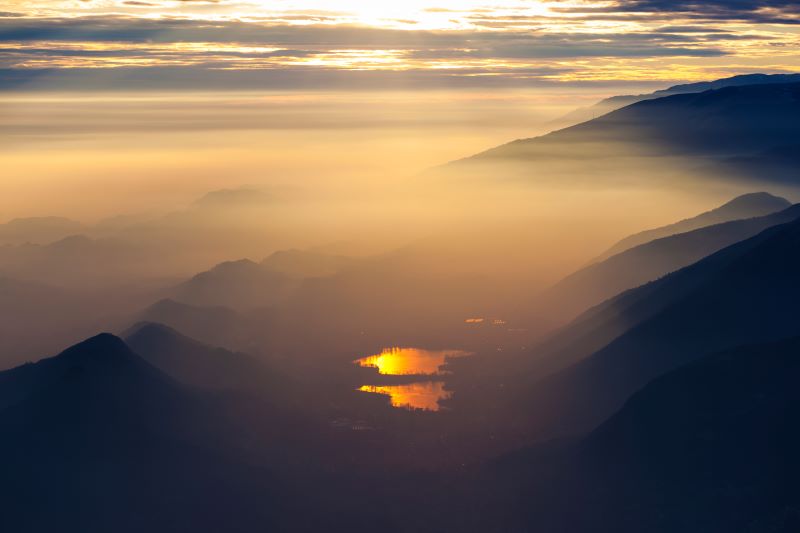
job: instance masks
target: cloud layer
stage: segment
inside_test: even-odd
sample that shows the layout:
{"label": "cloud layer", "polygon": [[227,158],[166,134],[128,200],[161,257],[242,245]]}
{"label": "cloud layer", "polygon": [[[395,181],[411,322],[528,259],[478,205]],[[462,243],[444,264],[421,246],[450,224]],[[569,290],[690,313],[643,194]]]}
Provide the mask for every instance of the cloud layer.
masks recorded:
{"label": "cloud layer", "polygon": [[232,0],[126,0],[113,3],[90,0],[78,3],[11,0],[8,12],[0,13],[0,68],[5,72],[0,88],[65,83],[82,77],[84,86],[113,84],[113,79],[126,80],[136,86],[221,85],[227,76],[233,89],[255,85],[327,87],[366,84],[383,85],[419,83],[423,86],[494,86],[502,82],[512,85],[561,82],[577,83],[614,81],[695,79],[750,70],[777,72],[799,68],[796,51],[800,38],[800,7],[792,0],[725,0],[511,1],[502,6],[485,6],[477,2],[411,3],[407,6],[382,8],[375,3],[342,2],[339,10],[324,9],[322,3],[277,1],[269,7]]}

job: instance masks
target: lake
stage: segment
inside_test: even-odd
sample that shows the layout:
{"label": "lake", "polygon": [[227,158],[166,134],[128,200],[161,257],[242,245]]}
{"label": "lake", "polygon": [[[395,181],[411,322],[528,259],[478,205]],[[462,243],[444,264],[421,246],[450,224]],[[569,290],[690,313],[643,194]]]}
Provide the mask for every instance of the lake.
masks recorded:
{"label": "lake", "polygon": [[392,347],[384,349],[379,353],[358,359],[354,362],[360,366],[375,369],[382,375],[405,376],[421,376],[419,382],[396,385],[365,385],[357,389],[363,392],[388,395],[392,406],[400,408],[437,411],[441,409],[440,401],[450,397],[453,392],[445,390],[444,380],[431,380],[430,376],[441,376],[447,373],[444,367],[448,359],[472,355],[462,350],[434,350],[406,347]]}

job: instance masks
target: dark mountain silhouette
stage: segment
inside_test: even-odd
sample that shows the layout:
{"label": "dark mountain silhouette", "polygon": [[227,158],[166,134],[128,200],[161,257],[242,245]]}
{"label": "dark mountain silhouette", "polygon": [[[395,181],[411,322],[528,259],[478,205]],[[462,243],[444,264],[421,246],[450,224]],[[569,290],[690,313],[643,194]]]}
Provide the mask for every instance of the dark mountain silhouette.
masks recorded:
{"label": "dark mountain silhouette", "polygon": [[636,103],[591,121],[558,131],[538,138],[519,140],[477,155],[466,161],[500,159],[529,159],[551,157],[554,146],[566,146],[579,150],[591,145],[603,146],[605,156],[621,149],[635,153],[704,155],[734,155],[779,147],[787,144],[787,140],[796,138],[799,128],[797,119],[800,114],[800,83],[730,87],[698,93],[681,94]]}
{"label": "dark mountain silhouette", "polygon": [[[800,130],[800,83],[735,86],[697,93],[681,94],[638,102],[595,119],[536,138],[518,140],[450,164],[440,169],[444,174],[479,179],[495,179],[499,176],[561,186],[595,186],[643,184],[697,185],[698,180],[718,180],[743,183],[780,182],[792,174],[793,167],[783,166],[768,173],[756,168],[730,166],[731,159],[795,146]],[[591,175],[586,174],[587,164],[593,165]]]}
{"label": "dark mountain silhouette", "polygon": [[124,335],[125,341],[133,350],[151,364],[171,376],[184,383],[201,387],[225,389],[259,389],[266,392],[279,381],[280,376],[276,376],[265,364],[244,353],[231,351],[207,345],[185,336],[173,329],[161,324],[153,323],[138,323]]}
{"label": "dark mountain silhouette", "polygon": [[[154,391],[171,391],[174,385],[171,379],[161,373],[134,354],[122,340],[110,334],[101,334],[68,349],[57,356],[21,366],[0,373],[0,409],[4,409],[29,397],[35,393],[48,389],[73,373],[87,376],[87,378],[98,381],[97,386],[117,386],[126,387],[141,380],[153,386]],[[111,384],[109,380],[120,379],[119,383]]]}
{"label": "dark mountain silhouette", "polygon": [[730,87],[765,84],[775,84],[800,82],[800,74],[776,74],[770,75],[757,73],[753,74],[740,75],[708,82],[701,82],[677,85],[648,94],[632,95],[619,95],[602,100],[591,106],[577,109],[556,120],[551,124],[561,127],[566,127],[593,119],[626,106],[642,101],[679,94],[696,93]]}
{"label": "dark mountain silhouette", "polygon": [[600,261],[634,247],[661,238],[725,222],[767,215],[788,208],[791,204],[788,200],[770,194],[766,192],[743,194],[716,208],[687,219],[661,227],[643,231],[622,239],[598,257],[595,261]]}
{"label": "dark mountain silhouette", "polygon": [[[800,294],[800,286],[797,282],[800,263],[800,220],[767,229],[754,237],[728,247],[692,265],[651,283],[629,291],[587,312],[561,334],[562,348],[528,364],[528,372],[517,372],[516,383],[525,390],[519,401],[528,408],[532,426],[541,429],[543,434],[572,432],[590,428],[618,409],[629,396],[648,381],[708,353],[750,343],[763,342],[799,334],[800,324],[792,311]],[[548,363],[552,365],[572,365],[533,385]]]}
{"label": "dark mountain silhouette", "polygon": [[183,332],[190,337],[211,345],[236,350],[247,347],[249,335],[245,323],[245,318],[234,310],[223,306],[203,307],[180,303],[170,299],[163,299],[150,306],[136,316],[131,322],[145,322],[160,323],[179,331]]}
{"label": "dark mountain silhouette", "polygon": [[778,212],[763,216],[721,223],[658,239],[634,247],[577,271],[555,285],[544,294],[545,300],[568,314],[580,312],[624,291],[654,280],[693,263],[725,247],[753,236],[770,227],[795,220],[800,216],[800,206],[793,206]]}
{"label": "dark mountain silhouette", "polygon": [[800,416],[800,390],[796,385],[800,377],[800,338],[773,343],[740,347],[707,357],[653,381],[627,401],[625,407],[586,437],[575,443],[535,449],[513,455],[499,465],[511,484],[510,491],[517,494],[515,510],[525,516],[522,526],[544,532],[591,533],[686,532],[720,533],[732,531],[787,532],[800,529],[800,490],[795,482],[800,471],[796,450],[800,444],[800,430],[791,422]]}
{"label": "dark mountain silhouette", "polygon": [[287,276],[249,260],[240,260],[220,264],[208,271],[199,274],[173,289],[174,298],[183,303],[202,306],[226,306],[235,309],[248,309],[273,305],[287,297],[294,284]]}
{"label": "dark mountain silhouette", "polygon": [[707,82],[700,82],[676,85],[664,90],[655,91],[653,95],[666,95],[702,92],[709,90],[715,90],[730,87],[769,84],[779,84],[794,83],[800,81],[800,74],[771,74],[754,73],[735,76]]}
{"label": "dark mountain silhouette", "polygon": [[[0,490],[5,506],[0,525],[4,531],[71,531],[94,532],[119,531],[253,531],[273,524],[277,496],[273,495],[277,482],[267,471],[245,465],[225,442],[224,419],[213,401],[189,391],[133,353],[121,339],[104,333],[79,344],[50,359],[0,373],[0,425],[3,435],[0,449],[3,459],[4,482]],[[261,496],[256,503],[251,497],[256,490]]]}

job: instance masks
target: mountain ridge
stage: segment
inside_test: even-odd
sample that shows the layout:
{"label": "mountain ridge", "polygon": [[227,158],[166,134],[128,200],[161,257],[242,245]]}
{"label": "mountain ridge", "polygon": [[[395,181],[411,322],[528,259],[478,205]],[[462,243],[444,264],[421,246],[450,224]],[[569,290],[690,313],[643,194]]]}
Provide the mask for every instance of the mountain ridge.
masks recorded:
{"label": "mountain ridge", "polygon": [[[621,406],[625,399],[647,381],[708,353],[751,342],[764,342],[800,333],[800,326],[788,311],[800,296],[794,268],[800,268],[800,220],[770,227],[755,236],[730,246],[694,264],[646,285],[626,292],[588,312],[570,328],[584,328],[576,337],[580,347],[581,339],[602,335],[581,354],[579,347],[570,365],[543,379],[519,374],[520,404],[535,406],[530,415],[531,424],[544,430],[544,434],[569,432],[590,428]],[[603,330],[618,327],[607,340],[602,338]],[[538,384],[530,390],[532,378]]]}
{"label": "mountain ridge", "polygon": [[166,325],[153,322],[138,322],[123,334],[125,343],[144,359],[167,374],[186,384],[199,387],[227,390],[256,390],[273,385],[277,382],[276,376],[270,374],[266,365],[247,354],[209,345],[193,339]]}
{"label": "mountain ridge", "polygon": [[[437,175],[451,179],[488,180],[494,183],[499,179],[563,188],[578,187],[582,188],[644,186],[697,187],[702,184],[712,186],[760,187],[762,182],[782,186],[795,184],[793,159],[772,158],[767,173],[757,165],[734,165],[735,159],[783,149],[800,135],[800,83],[736,86],[696,93],[679,94],[638,102],[589,121],[536,137],[519,139],[446,164],[432,171]],[[591,165],[591,175],[586,173],[587,165]]]}
{"label": "mountain ridge", "polygon": [[602,100],[590,106],[576,109],[558,119],[550,122],[560,129],[596,118],[600,116],[637,102],[676,94],[693,93],[733,86],[768,84],[777,83],[788,83],[800,81],[800,74],[770,74],[754,73],[729,77],[711,81],[680,84],[646,94],[632,95],[617,95]]}
{"label": "mountain ridge", "polygon": [[[0,443],[5,481],[0,488],[0,496],[9,506],[0,518],[0,526],[7,531],[80,531],[86,533],[158,531],[253,531],[260,527],[273,527],[282,485],[271,472],[242,458],[242,451],[232,445],[229,435],[234,427],[220,398],[186,388],[133,353],[119,337],[103,333],[72,346],[56,356],[0,373],[0,428],[4,437]],[[11,392],[17,393],[10,403]]]}
{"label": "mountain ridge", "polygon": [[724,204],[695,216],[656,228],[641,231],[624,238],[613,245],[594,261],[600,261],[638,245],[660,238],[679,233],[683,233],[706,226],[738,219],[749,218],[770,214],[789,207],[793,204],[784,198],[763,191],[740,195]]}
{"label": "mountain ridge", "polygon": [[723,222],[680,233],[659,238],[625,250],[606,259],[592,264],[567,276],[544,293],[546,299],[569,309],[574,313],[588,309],[618,294],[649,282],[696,262],[725,247],[753,236],[769,227],[792,221],[800,217],[800,205],[796,205],[767,215]]}
{"label": "mountain ridge", "polygon": [[800,338],[794,337],[764,344],[746,345],[711,354],[653,380],[634,393],[616,413],[584,437],[521,450],[503,458],[493,469],[500,475],[510,493],[521,494],[513,509],[524,517],[520,526],[536,524],[539,531],[576,533],[699,532],[751,531],[790,532],[800,525],[799,493],[792,481],[800,470],[800,463],[793,451],[800,442],[800,432],[788,421],[800,414],[800,393],[795,385],[800,376]]}

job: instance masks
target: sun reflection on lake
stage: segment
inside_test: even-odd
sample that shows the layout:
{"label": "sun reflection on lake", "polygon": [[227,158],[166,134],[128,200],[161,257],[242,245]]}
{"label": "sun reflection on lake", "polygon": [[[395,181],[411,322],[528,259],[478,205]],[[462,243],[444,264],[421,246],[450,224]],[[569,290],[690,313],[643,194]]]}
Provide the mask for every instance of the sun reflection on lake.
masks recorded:
{"label": "sun reflection on lake", "polygon": [[398,385],[382,386],[365,385],[357,389],[360,391],[388,395],[392,406],[400,408],[415,409],[421,409],[433,411],[438,411],[441,407],[438,401],[452,397],[452,392],[445,390],[443,381],[427,382]]}
{"label": "sun reflection on lake", "polygon": [[461,357],[470,354],[459,350],[429,350],[414,348],[407,348],[393,347],[384,349],[381,353],[362,358],[355,361],[359,366],[376,368],[380,374],[387,375],[434,375],[442,373],[441,367],[448,358]]}
{"label": "sun reflection on lake", "polygon": [[[380,353],[359,359],[354,362],[362,367],[374,368],[382,375],[405,376],[435,376],[448,374],[443,368],[448,359],[472,355],[471,353],[459,350],[429,350],[417,348],[392,347],[383,349]],[[452,392],[445,390],[445,381],[424,381],[392,385],[364,385],[357,390],[364,392],[389,395],[392,407],[437,411],[441,408],[439,401],[452,397]]]}

